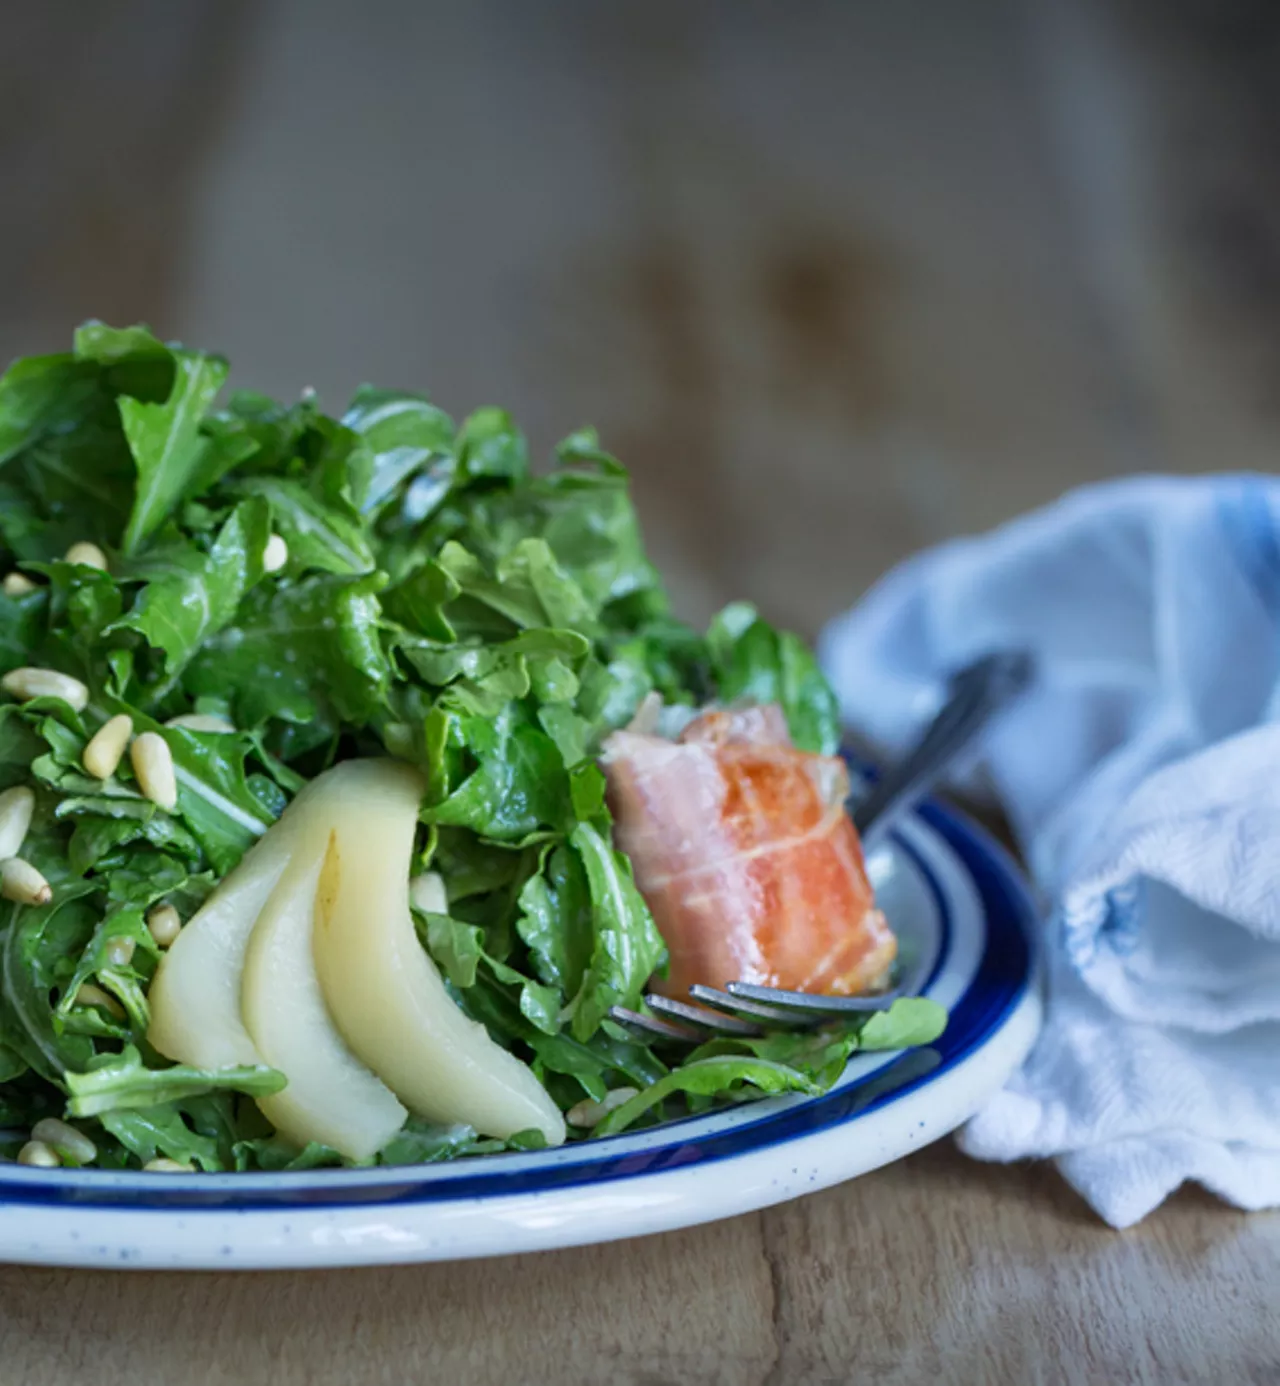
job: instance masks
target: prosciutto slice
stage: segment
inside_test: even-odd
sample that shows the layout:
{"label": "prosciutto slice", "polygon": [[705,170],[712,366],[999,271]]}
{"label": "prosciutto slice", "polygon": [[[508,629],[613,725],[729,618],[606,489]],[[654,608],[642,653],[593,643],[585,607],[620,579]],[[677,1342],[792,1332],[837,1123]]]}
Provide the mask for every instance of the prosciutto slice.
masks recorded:
{"label": "prosciutto slice", "polygon": [[693,982],[721,987],[730,980],[836,995],[858,994],[881,984],[896,954],[896,940],[874,902],[858,838],[844,807],[849,785],[843,760],[802,752],[792,745],[780,707],[766,706],[702,713],[674,740],[631,729],[614,733],[605,741],[603,759],[618,844],[632,862],[636,879],[670,952],[669,977],[653,979],[656,991],[684,999]]}

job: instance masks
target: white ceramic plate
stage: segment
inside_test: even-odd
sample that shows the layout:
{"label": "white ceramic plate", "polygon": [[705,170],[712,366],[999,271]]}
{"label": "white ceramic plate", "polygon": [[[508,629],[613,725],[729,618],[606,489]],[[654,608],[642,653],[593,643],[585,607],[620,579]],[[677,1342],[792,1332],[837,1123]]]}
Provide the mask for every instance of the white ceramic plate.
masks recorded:
{"label": "white ceramic plate", "polygon": [[930,1049],[855,1058],[834,1090],[820,1098],[786,1097],[750,1103],[641,1132],[541,1152],[381,1170],[233,1175],[149,1175],[4,1167],[0,1176],[0,1260],[79,1266],[222,1268],[318,1267],[478,1257],[604,1241],[687,1226],[767,1206],[863,1174],[938,1139],[962,1123],[1018,1066],[1035,1037],[1041,1016],[1033,910],[1006,855],[975,828],[943,809],[928,805],[907,822],[868,863],[881,902],[900,937],[906,986],[936,999],[951,1011],[946,1034]]}

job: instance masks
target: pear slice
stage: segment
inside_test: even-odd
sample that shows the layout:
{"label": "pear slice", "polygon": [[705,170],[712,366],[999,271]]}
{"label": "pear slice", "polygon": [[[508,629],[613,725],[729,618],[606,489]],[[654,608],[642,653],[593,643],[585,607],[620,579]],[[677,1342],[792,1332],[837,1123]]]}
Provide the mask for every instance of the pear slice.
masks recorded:
{"label": "pear slice", "polygon": [[244,1024],[264,1061],[285,1074],[288,1084],[279,1094],[257,1099],[259,1108],[281,1133],[303,1145],[317,1140],[353,1160],[370,1160],[402,1126],[408,1114],[392,1092],[349,1051],[327,1013],[312,959],[312,937],[317,887],[326,847],[324,828],[329,815],[315,809],[334,807],[331,803],[311,805],[312,820],[287,869],[259,914],[245,956],[240,1000]]}
{"label": "pear slice", "polygon": [[147,1039],[159,1053],[176,1062],[209,1069],[264,1062],[241,1019],[240,988],[248,939],[260,912],[289,864],[301,817],[297,812],[301,797],[234,868],[182,930],[161,961],[147,994],[151,1015]]}
{"label": "pear slice", "polygon": [[346,774],[319,883],[313,944],[317,974],[329,1010],[350,1047],[412,1111],[435,1122],[465,1122],[484,1135],[503,1138],[536,1127],[553,1146],[565,1140],[564,1120],[551,1098],[526,1065],[495,1043],[480,1024],[467,1018],[454,1002],[415,934],[409,907],[409,870],[424,781],[413,768],[394,760],[360,760],[339,766]]}

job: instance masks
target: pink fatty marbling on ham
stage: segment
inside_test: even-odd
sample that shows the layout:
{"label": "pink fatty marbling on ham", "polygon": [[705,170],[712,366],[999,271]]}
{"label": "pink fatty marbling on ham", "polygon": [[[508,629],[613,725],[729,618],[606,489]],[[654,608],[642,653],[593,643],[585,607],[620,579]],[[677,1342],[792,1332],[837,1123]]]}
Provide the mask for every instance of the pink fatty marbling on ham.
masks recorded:
{"label": "pink fatty marbling on ham", "polygon": [[780,707],[773,705],[700,714],[675,741],[635,730],[617,731],[605,741],[603,758],[618,846],[627,854],[671,956],[669,976],[652,984],[662,993],[683,999],[694,982],[720,987],[733,980],[811,992],[852,996],[880,985],[896,954],[896,940],[874,902],[858,837],[844,807],[848,791],[847,770],[842,760],[799,751],[792,745]]}

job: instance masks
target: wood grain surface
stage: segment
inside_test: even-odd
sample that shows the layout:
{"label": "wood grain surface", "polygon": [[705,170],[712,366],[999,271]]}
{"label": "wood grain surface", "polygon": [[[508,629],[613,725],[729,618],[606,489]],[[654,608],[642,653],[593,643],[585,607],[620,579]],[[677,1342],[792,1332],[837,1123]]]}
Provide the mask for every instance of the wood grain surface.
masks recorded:
{"label": "wood grain surface", "polygon": [[1239,1216],[1194,1191],[1183,1192],[1140,1227],[1122,1234],[1104,1228],[1047,1168],[976,1166],[944,1143],[858,1181],[758,1214],[651,1238],[520,1258],[394,1269],[234,1275],[0,1269],[0,1381],[32,1386],[258,1385],[465,1383],[469,1386],[647,1386],[875,1383],[880,1386],[1010,1383],[1273,1383],[1280,1379],[1280,1215]]}
{"label": "wood grain surface", "polygon": [[[346,0],[121,0],[109,6],[0,0],[0,355],[59,348],[82,316],[134,319],[231,355],[237,382],[288,393],[313,383],[333,405],[360,379],[427,390],[454,413],[491,400],[511,406],[539,446],[589,419],[632,467],[651,543],[684,613],[698,620],[726,599],[751,595],[774,617],[812,633],[895,560],[930,542],[983,528],[1077,484],[1137,469],[1274,468],[1280,442],[1280,215],[1275,174],[1280,10],[1266,0],[867,0],[614,0],[476,0],[468,5]],[[1105,1229],[1048,1168],[979,1167],[942,1145],[847,1186],[754,1216],[622,1245],[455,1266],[238,1276],[0,1270],[0,1386],[180,1383],[839,1383],[1280,1382],[1280,1217],[1242,1217],[1191,1189],[1125,1235]]]}

